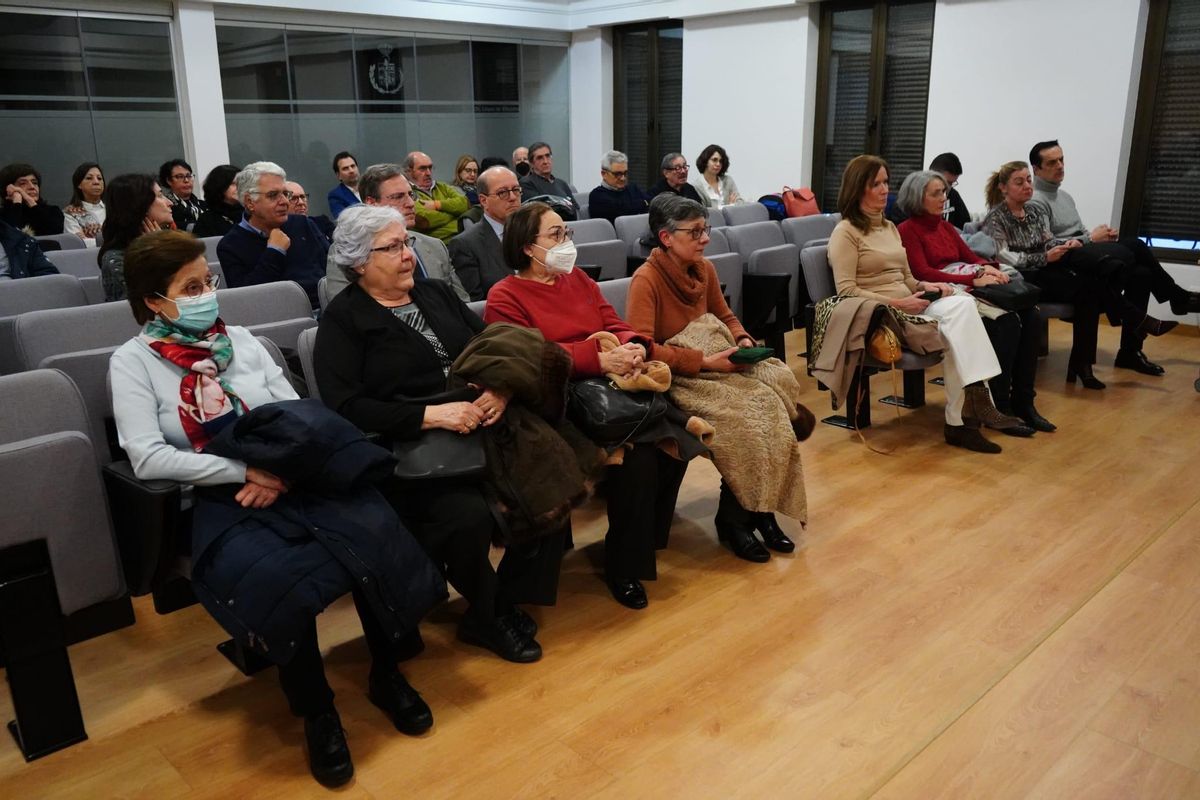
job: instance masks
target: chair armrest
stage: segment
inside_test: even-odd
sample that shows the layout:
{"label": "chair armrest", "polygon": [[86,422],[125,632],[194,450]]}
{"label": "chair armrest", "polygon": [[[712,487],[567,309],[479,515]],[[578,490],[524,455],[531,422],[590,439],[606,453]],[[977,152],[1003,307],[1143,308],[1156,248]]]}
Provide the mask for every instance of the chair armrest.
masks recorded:
{"label": "chair armrest", "polygon": [[180,551],[179,542],[183,520],[181,484],[162,480],[144,481],[137,478],[129,461],[111,463],[103,468],[103,476],[120,553],[129,590],[135,596],[150,593]]}
{"label": "chair armrest", "polygon": [[[790,301],[790,288],[791,275],[784,273],[746,273],[743,277],[742,297],[743,315],[742,321],[747,330],[756,336],[761,332],[768,346],[774,349],[778,358],[786,362],[786,353],[784,349],[784,333],[791,328]],[[767,324],[773,313],[775,318],[773,324]]]}

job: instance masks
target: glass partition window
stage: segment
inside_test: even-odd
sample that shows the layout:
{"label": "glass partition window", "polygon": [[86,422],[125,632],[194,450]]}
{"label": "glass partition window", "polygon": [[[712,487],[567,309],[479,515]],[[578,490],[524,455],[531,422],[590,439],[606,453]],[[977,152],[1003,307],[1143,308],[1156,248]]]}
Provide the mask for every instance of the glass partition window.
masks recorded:
{"label": "glass partition window", "polygon": [[423,150],[434,160],[436,178],[449,182],[459,155],[508,157],[516,146],[540,139],[552,142],[563,170],[569,162],[567,48],[563,46],[456,39],[398,33],[344,33],[218,25],[217,34],[231,160],[237,165],[263,159],[277,162],[311,194],[314,212],[325,210],[325,195],[336,186],[331,157],[342,150],[353,152],[362,168],[385,161],[401,162],[410,150]]}
{"label": "glass partition window", "polygon": [[50,204],[66,205],[71,195],[70,177],[76,165],[90,160],[100,163],[107,177],[130,171],[155,173],[160,163],[183,154],[182,132],[174,82],[168,22],[0,12],[0,125],[0,152],[4,162],[27,161],[39,169],[43,177],[43,195]]}

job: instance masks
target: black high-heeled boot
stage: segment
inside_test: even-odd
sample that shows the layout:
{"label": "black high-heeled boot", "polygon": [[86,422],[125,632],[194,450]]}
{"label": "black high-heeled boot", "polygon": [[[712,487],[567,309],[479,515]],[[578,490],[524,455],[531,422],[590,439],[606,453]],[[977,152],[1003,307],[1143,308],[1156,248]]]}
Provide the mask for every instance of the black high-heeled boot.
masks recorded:
{"label": "black high-heeled boot", "polygon": [[726,484],[722,480],[718,510],[714,521],[719,541],[727,543],[734,554],[740,558],[757,563],[769,562],[770,554],[754,534],[753,529],[754,520],[751,513],[742,507]]}
{"label": "black high-heeled boot", "polygon": [[1068,363],[1067,380],[1068,383],[1074,383],[1077,377],[1085,388],[1095,390],[1102,390],[1106,388],[1106,385],[1094,376],[1091,365],[1075,364]]}
{"label": "black high-heeled boot", "polygon": [[773,512],[755,512],[753,516],[754,520],[754,527],[762,536],[763,542],[768,549],[783,553],[792,553],[795,549],[795,543],[782,531]]}

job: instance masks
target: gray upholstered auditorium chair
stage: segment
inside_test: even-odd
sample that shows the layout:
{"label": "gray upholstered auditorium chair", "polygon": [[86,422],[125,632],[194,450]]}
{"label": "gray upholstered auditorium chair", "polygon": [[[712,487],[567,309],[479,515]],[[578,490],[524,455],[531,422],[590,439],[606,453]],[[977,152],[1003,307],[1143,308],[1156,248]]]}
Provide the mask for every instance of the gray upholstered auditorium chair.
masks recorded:
{"label": "gray upholstered auditorium chair", "polygon": [[747,274],[788,274],[791,278],[789,288],[789,316],[794,318],[802,311],[800,300],[802,286],[799,262],[799,248],[785,241],[779,224],[771,221],[763,221],[728,227],[724,230],[730,249],[741,256]]}
{"label": "gray upholstered auditorium chair", "polygon": [[[298,339],[297,348],[305,380],[307,384],[309,397],[320,400],[320,396],[315,374],[314,352],[317,329],[312,328],[302,332]],[[484,301],[478,301],[481,307]]]}
{"label": "gray upholstered auditorium chair", "polygon": [[0,489],[0,648],[17,720],[13,732],[27,761],[87,739],[66,645],[133,623],[134,619],[96,452],[82,398],[68,376],[50,369],[0,377],[0,406],[10,412],[0,416],[0,469],[6,477]]}
{"label": "gray upholstered auditorium chair", "polygon": [[624,319],[626,314],[628,289],[631,282],[631,278],[623,278],[614,280],[598,283],[602,295],[609,302],[620,317]]}
{"label": "gray upholstered auditorium chair", "polygon": [[752,223],[769,221],[769,213],[766,207],[759,203],[739,203],[725,206],[722,210],[726,226],[739,226]]}
{"label": "gray upholstered auditorium chair", "polygon": [[271,283],[219,290],[217,294],[221,318],[228,324],[245,327],[257,336],[264,336],[285,350],[296,350],[296,339],[301,331],[316,325],[307,293],[294,281],[278,281]]}
{"label": "gray upholstered auditorium chair", "polygon": [[836,212],[832,214],[818,214],[801,217],[788,218],[779,222],[786,242],[797,245],[801,250],[812,244],[826,243],[842,216]]}
{"label": "gray upholstered auditorium chair", "polygon": [[[836,294],[832,269],[829,263],[827,245],[807,247],[800,255],[806,284],[812,300],[806,311],[806,335],[807,349],[811,354],[812,342],[812,323],[815,304]],[[883,364],[864,354],[863,369],[852,381],[845,404],[847,414],[831,416],[821,420],[829,424],[850,428],[865,428],[871,425],[870,406],[870,375],[875,372],[890,369],[889,365]],[[925,389],[924,370],[942,361],[942,354],[920,355],[905,349],[895,367],[903,373],[903,396],[891,395],[883,398],[879,401],[906,408],[917,408],[925,404]],[[862,393],[862,403],[854,402]],[[811,359],[807,370],[811,376]]]}
{"label": "gray upholstered auditorium chair", "polygon": [[18,280],[0,281],[0,374],[9,374],[20,370],[15,349],[14,327],[16,315],[30,311],[80,306],[89,304],[89,299],[81,281],[76,276],[59,274],[34,277]]}
{"label": "gray upholstered auditorium chair", "polygon": [[223,237],[218,236],[200,238],[200,241],[204,243],[206,252],[205,257],[210,264],[214,262],[219,262],[217,251],[218,244]]}
{"label": "gray upholstered auditorium chair", "polygon": [[[55,242],[61,251],[85,249],[87,246],[83,239],[74,234],[67,233],[55,234],[34,237],[40,242]],[[92,250],[94,256],[96,250]]]}
{"label": "gray upholstered auditorium chair", "polygon": [[576,263],[582,266],[596,266],[600,267],[598,280],[604,281],[625,277],[627,272],[626,244],[617,238],[614,228],[606,219],[583,219],[576,221],[570,221],[565,224],[574,231],[574,241],[578,253]]}
{"label": "gray upholstered auditorium chair", "polygon": [[99,278],[101,274],[98,262],[98,250],[90,249],[78,249],[53,251],[46,253],[47,259],[63,274],[70,274],[82,278],[92,277]]}

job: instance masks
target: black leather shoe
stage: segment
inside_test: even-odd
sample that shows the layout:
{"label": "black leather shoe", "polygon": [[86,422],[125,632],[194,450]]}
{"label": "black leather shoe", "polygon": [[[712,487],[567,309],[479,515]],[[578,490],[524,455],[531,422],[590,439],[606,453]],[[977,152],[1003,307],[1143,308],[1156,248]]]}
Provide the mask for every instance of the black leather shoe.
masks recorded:
{"label": "black leather shoe", "polygon": [[1026,424],[1022,424],[1014,427],[999,429],[999,432],[1011,436],[1025,438],[1032,437],[1036,431],[1034,428]]}
{"label": "black leather shoe", "polygon": [[1190,292],[1181,289],[1178,294],[1170,298],[1169,305],[1172,313],[1178,315],[1200,312],[1200,293],[1194,292]]}
{"label": "black leather shoe", "polygon": [[1160,376],[1165,374],[1165,369],[1147,358],[1143,351],[1131,352],[1122,350],[1117,353],[1114,363],[1115,367],[1134,370],[1139,373],[1154,376]]}
{"label": "black leather shoe", "polygon": [[525,611],[519,607],[514,605],[508,617],[513,627],[524,636],[531,639],[535,637],[538,631],[538,627],[536,621]]}
{"label": "black leather shoe", "polygon": [[310,770],[314,778],[322,785],[329,788],[334,788],[345,784],[354,776],[354,768],[345,735],[336,710],[305,718],[305,736],[308,752]]}
{"label": "black leather shoe", "polygon": [[994,454],[1002,452],[1002,448],[997,444],[991,442],[984,437],[978,428],[963,425],[953,426],[946,424],[944,428],[944,438],[948,444],[975,452]]}
{"label": "black leather shoe", "polygon": [[762,536],[763,542],[766,547],[777,552],[790,553],[795,550],[795,543],[780,529],[774,514],[770,512],[758,512],[754,514],[755,528]]}
{"label": "black leather shoe", "polygon": [[727,523],[718,518],[715,522],[719,541],[727,544],[736,556],[745,560],[757,563],[764,563],[770,560],[770,554],[750,528],[737,524]]}
{"label": "black leather shoe", "polygon": [[431,710],[419,694],[407,681],[399,671],[393,672],[382,678],[372,677],[369,683],[369,700],[390,716],[397,730],[408,735],[420,735],[433,726],[433,718]]}
{"label": "black leather shoe", "polygon": [[457,636],[459,640],[469,644],[486,648],[506,660],[518,663],[530,663],[539,660],[542,655],[541,647],[535,640],[520,633],[507,616],[495,618],[490,624],[481,624],[465,618],[458,627]]}
{"label": "black leather shoe", "polygon": [[637,579],[629,579],[609,578],[606,582],[614,598],[621,604],[629,608],[637,610],[646,608],[648,604],[648,599],[643,585]]}
{"label": "black leather shoe", "polygon": [[1017,408],[1016,413],[1027,425],[1036,431],[1049,433],[1057,430],[1056,426],[1048,420],[1041,416],[1033,405]]}

